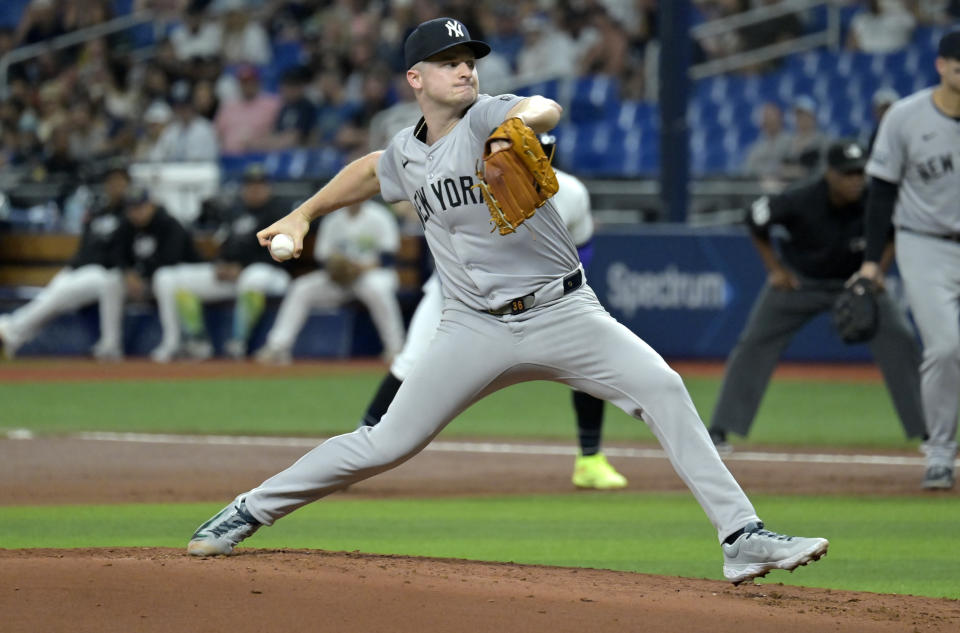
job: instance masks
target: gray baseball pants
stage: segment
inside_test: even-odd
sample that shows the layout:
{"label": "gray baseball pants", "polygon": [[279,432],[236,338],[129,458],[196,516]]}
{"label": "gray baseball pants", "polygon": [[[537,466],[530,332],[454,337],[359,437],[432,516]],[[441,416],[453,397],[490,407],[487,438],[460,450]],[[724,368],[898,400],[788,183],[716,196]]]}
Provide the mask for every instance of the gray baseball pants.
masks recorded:
{"label": "gray baseball pants", "polygon": [[929,437],[924,447],[929,465],[946,465],[952,467],[957,453],[956,438],[960,405],[960,243],[898,230],[895,237],[898,268],[902,275],[907,299],[923,343],[923,360],[920,368],[923,404]]}
{"label": "gray baseball pants", "polygon": [[[802,288],[795,290],[778,290],[766,284],[756,299],[745,327],[728,359],[723,381],[711,421],[711,428],[748,435],[773,372],[783,351],[801,328],[817,315],[830,310],[842,287],[842,282],[803,280]],[[903,312],[886,292],[877,296],[879,312],[879,327],[876,337],[867,344],[880,368],[895,408],[907,437],[922,437],[925,430],[919,377],[920,347]]]}
{"label": "gray baseball pants", "polygon": [[681,379],[652,348],[607,313],[587,285],[569,294],[516,315],[495,316],[469,308],[454,299],[445,299],[442,320],[429,348],[411,371],[379,424],[328,439],[288,468],[244,495],[249,513],[266,526],[298,508],[359,481],[400,465],[423,449],[452,420],[473,403],[506,386],[530,380],[553,380],[609,401],[632,416],[644,420],[660,442],[674,468],[700,504],[722,539],[757,518],[754,508],[719,457]]}

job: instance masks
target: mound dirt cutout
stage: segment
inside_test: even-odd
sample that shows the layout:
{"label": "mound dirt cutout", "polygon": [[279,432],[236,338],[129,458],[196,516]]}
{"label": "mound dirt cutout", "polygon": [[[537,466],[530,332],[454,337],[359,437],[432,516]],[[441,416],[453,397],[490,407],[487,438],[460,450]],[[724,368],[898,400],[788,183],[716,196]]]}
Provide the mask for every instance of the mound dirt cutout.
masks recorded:
{"label": "mound dirt cutout", "polygon": [[0,550],[0,605],[6,633],[60,632],[83,633],[201,631],[244,633],[271,631],[375,632],[408,633],[467,631],[479,633],[513,631],[526,633],[680,631],[807,633],[811,631],[865,632],[954,632],[960,627],[960,604],[952,601],[770,585],[737,587],[718,581],[680,579],[610,571],[313,551],[249,551],[228,557],[195,560],[178,551],[163,549],[112,549],[104,550]]}

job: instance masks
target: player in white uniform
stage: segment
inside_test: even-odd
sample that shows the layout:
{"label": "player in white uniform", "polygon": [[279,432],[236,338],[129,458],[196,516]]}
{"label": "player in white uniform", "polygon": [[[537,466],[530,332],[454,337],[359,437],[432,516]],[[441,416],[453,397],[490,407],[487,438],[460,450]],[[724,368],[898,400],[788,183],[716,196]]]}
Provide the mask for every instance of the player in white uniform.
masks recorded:
{"label": "player in white uniform", "polygon": [[[424,294],[412,317],[403,349],[395,358],[363,417],[362,424],[373,426],[379,422],[404,379],[428,347],[440,322],[443,303],[442,290],[438,275],[434,273],[423,286]],[[574,391],[572,396],[578,431],[580,451],[575,461],[572,482],[576,487],[606,490],[623,489],[627,484],[626,478],[615,469],[600,450],[603,420],[604,402],[582,391]],[[556,169],[559,189],[552,200],[577,249],[579,258],[584,267],[588,269],[593,250],[592,242],[594,226],[591,214],[589,193],[583,183],[575,177]],[[546,155],[551,155],[554,138],[543,134],[541,138]]]}
{"label": "player in white uniform", "polygon": [[[265,345],[257,354],[257,360],[277,364],[289,363],[296,338],[313,308],[334,308],[356,298],[366,306],[381,338],[384,359],[392,360],[403,346],[404,331],[402,315],[397,298],[398,278],[393,262],[400,240],[396,217],[383,205],[372,200],[332,212],[321,222],[313,258],[324,268],[296,278],[284,298]],[[333,267],[351,270],[343,276],[333,271]]]}
{"label": "player in white uniform", "polygon": [[867,242],[865,260],[859,273],[883,286],[883,275],[879,264],[892,222],[896,230],[895,239],[896,257],[910,308],[921,335],[924,349],[921,367],[921,392],[928,437],[923,447],[927,462],[922,487],[930,489],[949,489],[955,485],[955,460],[957,452],[958,394],[960,390],[960,212],[960,30],[942,37],[935,65],[942,81],[936,87],[924,89],[895,103],[883,117],[866,171],[872,180],[867,206]]}
{"label": "player in white uniform", "polygon": [[271,260],[254,242],[256,228],[279,218],[289,209],[274,197],[266,172],[258,165],[252,165],[245,170],[237,213],[217,231],[221,241],[215,262],[185,263],[157,270],[153,281],[162,333],[161,343],[150,354],[155,362],[166,363],[182,355],[202,360],[210,357],[213,351],[204,326],[202,302],[235,300],[231,337],[226,344],[226,351],[232,358],[246,357],[248,339],[264,311],[267,296],[282,296],[290,283],[290,276],[283,266]]}
{"label": "player in white uniform", "polygon": [[765,574],[772,569],[792,569],[823,556],[828,546],[826,539],[789,537],[765,530],[752,505],[718,455],[679,375],[650,347],[606,312],[584,280],[575,247],[553,203],[548,200],[518,231],[504,236],[490,230],[490,213],[476,189],[476,164],[491,129],[514,116],[540,134],[559,123],[561,106],[544,97],[479,96],[475,59],[491,50],[485,43],[472,40],[463,23],[451,18],[440,18],[420,24],[405,41],[406,76],[424,116],[417,125],[397,133],[384,152],[375,152],[353,162],[289,216],[257,234],[264,247],[277,233],[291,234],[298,255],[311,219],[381,192],[386,201],[410,200],[417,210],[443,286],[444,302],[441,321],[427,350],[409,373],[379,424],[326,440],[290,467],[237,498],[197,530],[187,547],[190,555],[228,554],[238,542],[300,507],[398,465],[417,454],[458,414],[489,393],[526,380],[555,380],[609,401],[650,426],[679,476],[687,484],[716,530],[722,547],[725,577],[736,584]]}

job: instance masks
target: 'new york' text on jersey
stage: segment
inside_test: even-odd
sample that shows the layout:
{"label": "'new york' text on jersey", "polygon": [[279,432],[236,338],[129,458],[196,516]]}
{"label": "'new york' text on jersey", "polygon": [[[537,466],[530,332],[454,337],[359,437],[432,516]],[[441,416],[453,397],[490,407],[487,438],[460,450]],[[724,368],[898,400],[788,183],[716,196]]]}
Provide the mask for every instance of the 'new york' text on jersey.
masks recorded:
{"label": "'new york' text on jersey", "polygon": [[414,205],[424,226],[424,231],[446,294],[475,309],[490,310],[499,308],[512,299],[532,293],[546,284],[573,271],[579,262],[574,244],[553,204],[549,201],[515,233],[503,236],[493,231],[489,212],[478,190],[473,187],[485,140],[521,97],[506,95],[495,97],[481,94],[451,131],[432,145],[425,144],[425,125],[423,121],[398,133],[391,141],[377,164],[382,196],[389,202],[408,200]]}

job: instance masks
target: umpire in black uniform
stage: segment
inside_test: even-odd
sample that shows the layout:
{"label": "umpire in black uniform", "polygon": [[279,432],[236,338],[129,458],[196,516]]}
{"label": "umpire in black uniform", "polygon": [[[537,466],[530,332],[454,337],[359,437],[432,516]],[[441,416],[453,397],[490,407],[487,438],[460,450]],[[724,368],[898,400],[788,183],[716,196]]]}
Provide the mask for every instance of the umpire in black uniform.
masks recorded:
{"label": "umpire in black uniform", "polygon": [[[710,435],[720,451],[729,453],[728,432],[747,436],[780,355],[799,329],[820,313],[829,311],[847,280],[857,273],[863,260],[865,243],[864,214],[865,190],[864,168],[868,157],[865,149],[854,141],[840,141],[829,145],[826,171],[819,179],[794,186],[774,198],[762,197],[753,203],[746,221],[750,234],[768,272],[768,279],[755,302],[746,325],[727,361],[724,379],[710,426]],[[920,346],[904,314],[887,293],[878,293],[879,329],[868,345],[880,368],[907,437],[921,437],[925,430],[920,394]],[[771,228],[775,226],[787,233],[776,250],[771,240]],[[892,258],[892,247],[889,243],[882,263],[886,269]]]}

